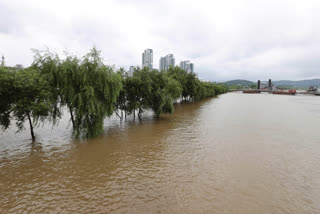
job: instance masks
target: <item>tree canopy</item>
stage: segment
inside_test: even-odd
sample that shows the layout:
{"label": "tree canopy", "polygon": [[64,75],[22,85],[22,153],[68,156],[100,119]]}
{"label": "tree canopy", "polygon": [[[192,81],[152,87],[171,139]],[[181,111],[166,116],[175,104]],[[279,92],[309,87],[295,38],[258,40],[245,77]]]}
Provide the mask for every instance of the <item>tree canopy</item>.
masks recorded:
{"label": "tree canopy", "polygon": [[195,73],[188,72],[178,67],[171,67],[166,71],[149,70],[149,68],[136,68],[130,77],[121,67],[117,72],[113,67],[104,64],[99,51],[95,47],[81,58],[68,55],[63,59],[56,54],[46,51],[35,51],[34,63],[28,68],[16,70],[8,70],[5,66],[0,66],[0,126],[6,130],[14,119],[20,132],[25,126],[25,121],[29,121],[31,135],[33,140],[35,139],[34,128],[41,122],[48,120],[55,124],[60,119],[62,111],[66,108],[69,112],[75,135],[82,137],[91,137],[99,135],[103,132],[103,122],[105,118],[111,116],[114,112],[122,119],[128,115],[132,115],[141,118],[141,114],[146,110],[150,110],[154,112],[155,117],[160,117],[161,114],[174,112],[174,103],[178,101],[195,101],[225,93],[227,89],[224,85],[200,81]]}
{"label": "tree canopy", "polygon": [[13,72],[0,68],[0,97],[1,101],[0,110],[0,123],[3,129],[7,129],[11,123],[11,119],[14,119],[18,128],[18,132],[24,129],[24,125],[26,120],[29,122],[32,139],[35,140],[33,128],[37,125],[39,121],[43,121],[50,118],[53,113],[53,106],[51,101],[52,95],[50,88],[50,86],[46,80],[42,78],[39,71],[32,69],[26,69]]}

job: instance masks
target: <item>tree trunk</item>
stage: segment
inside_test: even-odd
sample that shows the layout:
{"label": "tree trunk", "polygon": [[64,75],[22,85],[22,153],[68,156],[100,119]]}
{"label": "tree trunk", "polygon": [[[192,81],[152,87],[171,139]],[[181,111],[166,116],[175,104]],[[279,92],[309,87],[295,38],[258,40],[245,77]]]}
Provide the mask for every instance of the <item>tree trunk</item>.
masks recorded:
{"label": "tree trunk", "polygon": [[133,113],[134,117],[134,121],[135,119],[135,108]]}
{"label": "tree trunk", "polygon": [[70,112],[72,124],[73,125],[73,129],[75,129],[75,123],[73,113],[71,108],[69,104],[67,104]]}
{"label": "tree trunk", "polygon": [[141,120],[141,115],[142,111],[141,108],[139,108],[138,115],[139,120]]}
{"label": "tree trunk", "polygon": [[29,112],[27,114],[29,122],[30,128],[32,139],[33,143],[35,141],[35,137],[33,129],[33,127],[31,119]]}
{"label": "tree trunk", "polygon": [[118,116],[120,118],[120,122],[122,120],[122,116],[119,115],[117,111],[117,109],[115,112],[117,117]]}

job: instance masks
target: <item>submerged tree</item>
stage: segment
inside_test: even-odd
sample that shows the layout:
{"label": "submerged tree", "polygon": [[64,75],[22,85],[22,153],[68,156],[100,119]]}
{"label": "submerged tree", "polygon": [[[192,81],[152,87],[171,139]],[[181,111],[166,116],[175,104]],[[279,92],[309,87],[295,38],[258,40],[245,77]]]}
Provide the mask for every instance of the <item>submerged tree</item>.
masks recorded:
{"label": "submerged tree", "polygon": [[0,106],[0,124],[3,129],[7,129],[10,125],[10,115],[12,111],[12,107],[14,103],[14,92],[15,94],[14,85],[15,78],[14,73],[13,73],[9,71],[2,66],[0,66],[0,101],[1,99]]}
{"label": "submerged tree", "polygon": [[114,73],[113,68],[108,66],[104,65],[100,56],[100,52],[93,48],[84,58],[80,66],[79,74],[75,75],[77,81],[74,86],[74,96],[72,101],[72,105],[75,115],[75,123],[77,134],[84,133],[88,137],[96,136],[102,133],[103,129],[103,121],[106,116],[110,116],[113,112],[116,101],[122,86],[121,75]]}
{"label": "submerged tree", "polygon": [[135,118],[135,111],[138,110],[138,116],[140,119],[141,114],[144,110],[149,109],[154,112],[156,117],[158,117],[163,113],[172,113],[174,109],[173,104],[174,100],[180,97],[181,93],[181,87],[179,82],[168,76],[167,72],[161,71],[161,72],[154,70],[149,71],[146,67],[142,69],[138,68],[134,72],[132,77],[126,77],[123,88],[126,100],[124,103],[126,103],[126,108]]}
{"label": "submerged tree", "polygon": [[[126,86],[126,82],[128,78],[128,76],[124,69],[122,68],[120,68],[117,72],[117,73],[121,78],[122,83],[122,87],[119,93],[119,95],[116,102],[115,107],[116,108],[115,111],[116,115],[120,118],[121,121],[123,118],[123,111],[125,119],[128,111],[127,102]],[[119,116],[118,110],[120,110],[120,114]]]}
{"label": "submerged tree", "polygon": [[69,56],[60,64],[59,69],[59,92],[61,100],[61,105],[63,106],[65,105],[68,109],[73,127],[74,130],[78,129],[77,128],[74,115],[76,110],[76,106],[74,104],[74,99],[76,94],[79,90],[81,77],[80,64],[80,60],[76,57],[73,56]]}
{"label": "submerged tree", "polygon": [[117,115],[122,119],[124,110],[125,115],[133,114],[134,119],[137,111],[139,119],[144,110],[152,110],[157,118],[164,113],[172,113],[174,109],[174,102],[180,99],[194,101],[217,95],[226,92],[226,86],[200,81],[195,73],[188,72],[178,67],[170,67],[168,71],[160,71],[136,68],[132,76],[128,76],[122,68],[115,73],[114,67],[105,66],[98,50],[94,48],[82,58],[68,56],[64,59],[48,51],[35,51],[35,60],[30,68],[16,71],[9,71],[4,66],[0,66],[0,125],[5,129],[10,126],[11,119],[15,118],[19,131],[23,129],[25,121],[29,121],[32,139],[35,139],[33,128],[41,121],[50,120],[55,124],[61,116],[62,109],[66,107],[69,112],[74,131],[77,136],[93,137],[103,133],[103,122],[106,117],[112,115],[116,110],[120,110],[120,114],[116,111]]}
{"label": "submerged tree", "polygon": [[151,84],[151,92],[147,100],[148,101],[148,105],[154,112],[156,117],[158,117],[163,113],[173,113],[174,109],[173,104],[174,100],[180,97],[181,92],[182,90],[180,84],[175,80],[167,75],[167,73],[163,71],[159,72],[155,70],[154,70],[150,72]]}
{"label": "submerged tree", "polygon": [[84,136],[89,137],[96,136],[102,133],[103,129],[103,121],[106,116],[110,116],[113,112],[116,101],[122,86],[121,76],[115,73],[113,67],[104,65],[99,51],[94,47],[82,60],[73,56],[67,56],[65,60],[60,60],[58,56],[48,52],[41,54],[41,52],[35,52],[37,53],[33,67],[39,70],[42,74],[46,76],[56,96],[57,106],[60,105],[59,110],[63,106],[67,106],[69,111],[74,130],[77,136]]}
{"label": "submerged tree", "polygon": [[31,67],[32,68],[38,71],[43,79],[49,84],[49,89],[52,96],[50,97],[52,105],[52,112],[50,120],[52,120],[53,124],[54,124],[60,119],[61,115],[61,106],[60,79],[61,77],[59,68],[61,61],[58,55],[52,53],[47,50],[45,51],[34,50],[32,51],[35,53],[34,58],[34,60]]}
{"label": "submerged tree", "polygon": [[33,141],[35,140],[34,127],[41,121],[43,121],[51,116],[53,107],[51,102],[52,94],[50,88],[50,86],[46,80],[42,78],[39,71],[32,69],[25,69],[13,72],[0,69],[0,96],[1,100],[0,113],[0,124],[3,129],[7,129],[11,123],[11,119],[14,119],[18,128],[18,132],[24,129],[25,121],[28,121],[30,128],[31,136]]}

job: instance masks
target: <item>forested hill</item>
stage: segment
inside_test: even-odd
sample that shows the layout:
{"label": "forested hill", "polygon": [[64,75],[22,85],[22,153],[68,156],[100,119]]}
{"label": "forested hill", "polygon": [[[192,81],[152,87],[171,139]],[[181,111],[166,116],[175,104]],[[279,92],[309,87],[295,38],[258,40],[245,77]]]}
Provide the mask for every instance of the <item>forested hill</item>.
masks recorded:
{"label": "forested hill", "polygon": [[[305,87],[316,86],[320,87],[320,79],[310,79],[308,80],[302,80],[296,81],[286,80],[272,81],[273,84],[277,86],[284,86],[301,87]],[[240,80],[232,80],[224,82],[224,84],[229,85],[248,85],[257,84],[257,82],[254,82],[246,80],[242,80],[238,79]],[[265,81],[261,80],[263,81],[261,82],[267,82]]]}
{"label": "forested hill", "polygon": [[306,80],[294,81],[286,80],[274,81],[273,83],[276,85],[281,85],[297,87],[305,87],[316,86],[320,86],[320,79],[309,79],[311,80]]}
{"label": "forested hill", "polygon": [[255,82],[250,81],[246,80],[242,80],[238,79],[239,80],[232,80],[225,82],[224,83],[224,84],[229,85],[248,85],[255,84]]}

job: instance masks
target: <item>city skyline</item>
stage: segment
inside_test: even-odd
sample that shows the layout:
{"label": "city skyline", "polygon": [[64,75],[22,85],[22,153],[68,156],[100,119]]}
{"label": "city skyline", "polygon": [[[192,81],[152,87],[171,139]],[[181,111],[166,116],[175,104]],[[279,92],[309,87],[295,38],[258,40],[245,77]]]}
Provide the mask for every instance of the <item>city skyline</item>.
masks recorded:
{"label": "city skyline", "polygon": [[180,68],[188,72],[190,72],[194,73],[194,64],[189,61],[190,60],[184,60],[186,61],[181,61],[179,65]]}
{"label": "city skyline", "polygon": [[[153,49],[148,48],[147,47],[142,54],[142,64],[141,68],[147,67],[151,70],[153,69],[161,71],[165,71],[169,69],[171,67],[175,67],[175,58],[173,54],[168,54],[162,57],[160,57],[159,62],[159,69],[156,69],[153,65],[153,53],[154,55]],[[184,70],[188,72],[195,72],[194,69],[194,63],[191,63],[190,60],[182,60],[177,66]],[[131,65],[127,71],[128,75],[132,77],[135,68],[140,66],[136,65],[138,66]]]}
{"label": "city skyline", "polygon": [[[319,66],[320,46],[320,18],[318,14],[320,7],[320,2],[315,0],[302,1],[294,0],[286,0],[280,1],[272,0],[260,2],[249,0],[212,1],[200,0],[196,4],[179,0],[173,2],[168,0],[160,1],[152,1],[141,0],[132,2],[127,0],[112,1],[108,0],[103,2],[94,0],[89,4],[85,1],[39,0],[22,1],[16,0],[2,0],[0,4],[0,19],[3,20],[0,25],[0,56],[4,55],[8,65],[13,66],[20,63],[25,67],[31,65],[33,58],[32,48],[43,50],[49,49],[60,54],[67,51],[80,57],[94,46],[100,50],[106,64],[129,69],[130,65],[141,65],[141,52],[143,47],[151,47],[156,51],[153,55],[153,68],[158,68],[159,58],[169,53],[173,53],[176,59],[183,60],[187,59],[196,64],[196,71],[201,79],[217,81],[235,79],[246,79],[250,80],[267,79],[271,76],[275,79],[290,79],[294,80],[320,78]],[[106,8],[112,8],[106,14]]]}
{"label": "city skyline", "polygon": [[175,59],[173,54],[168,54],[165,56],[160,58],[159,63],[159,70],[162,71],[160,70],[165,70],[165,71],[169,69],[171,65],[173,68],[175,65]]}

